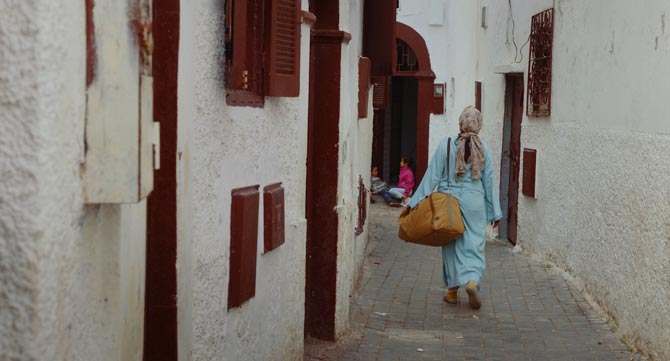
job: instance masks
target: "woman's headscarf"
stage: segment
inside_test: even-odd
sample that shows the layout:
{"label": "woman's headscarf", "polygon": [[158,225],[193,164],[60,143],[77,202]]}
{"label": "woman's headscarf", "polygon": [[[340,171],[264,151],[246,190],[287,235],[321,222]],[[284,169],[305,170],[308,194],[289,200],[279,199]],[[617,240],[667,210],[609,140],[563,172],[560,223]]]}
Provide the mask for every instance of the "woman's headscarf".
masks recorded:
{"label": "woman's headscarf", "polygon": [[485,158],[483,145],[478,135],[482,126],[482,117],[481,112],[472,106],[468,106],[462,113],[459,119],[460,132],[457,143],[456,170],[456,179],[466,174],[467,171],[466,164],[468,160],[465,159],[466,149],[466,144],[469,139],[470,143],[470,152],[471,176],[473,180],[480,179],[484,164]]}

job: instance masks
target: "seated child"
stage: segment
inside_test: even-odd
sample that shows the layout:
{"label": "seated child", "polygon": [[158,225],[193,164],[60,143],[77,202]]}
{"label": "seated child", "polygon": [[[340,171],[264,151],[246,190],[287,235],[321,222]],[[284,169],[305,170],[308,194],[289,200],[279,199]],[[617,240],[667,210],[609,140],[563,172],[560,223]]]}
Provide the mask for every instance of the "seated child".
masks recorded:
{"label": "seated child", "polygon": [[400,204],[396,202],[395,203],[389,191],[389,188],[387,184],[381,180],[378,176],[378,166],[373,166],[371,173],[371,193],[382,196],[387,204],[390,206],[397,206]]}
{"label": "seated child", "polygon": [[409,165],[411,161],[409,157],[401,157],[400,165],[401,169],[400,170],[399,181],[396,188],[391,188],[389,191],[392,197],[402,199],[402,206],[409,204],[410,196],[414,186],[414,176],[412,171]]}

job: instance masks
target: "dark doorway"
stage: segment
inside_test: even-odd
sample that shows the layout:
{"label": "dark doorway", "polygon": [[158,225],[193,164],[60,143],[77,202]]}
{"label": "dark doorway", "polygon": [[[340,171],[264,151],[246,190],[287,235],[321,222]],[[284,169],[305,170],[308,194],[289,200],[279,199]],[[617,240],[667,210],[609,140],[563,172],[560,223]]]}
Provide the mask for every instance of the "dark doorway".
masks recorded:
{"label": "dark doorway", "polygon": [[[416,159],[417,129],[418,82],[417,78],[411,77],[397,77],[392,77],[391,95],[392,93],[390,125],[390,140],[383,142],[388,146],[385,150],[385,155],[384,174],[387,180],[395,184],[398,180],[400,167],[399,165],[401,156],[407,156],[411,158],[414,164]],[[388,169],[388,174],[386,174],[386,169]]]}
{"label": "dark doorway", "polygon": [[513,244],[517,244],[518,206],[520,159],[520,141],[523,110],[524,79],[522,74],[511,74],[506,76],[505,108],[501,164],[501,183],[500,187],[501,207],[503,211],[503,219],[501,223],[499,237],[503,239],[507,239]]}

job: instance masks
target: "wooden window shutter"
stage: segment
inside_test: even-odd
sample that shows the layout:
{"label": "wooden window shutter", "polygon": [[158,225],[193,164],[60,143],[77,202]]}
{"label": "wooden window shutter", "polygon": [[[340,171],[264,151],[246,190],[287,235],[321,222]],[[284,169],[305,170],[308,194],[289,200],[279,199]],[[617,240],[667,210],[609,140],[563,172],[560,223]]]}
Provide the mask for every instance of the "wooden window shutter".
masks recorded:
{"label": "wooden window shutter", "polygon": [[264,24],[262,16],[264,9],[262,0],[227,0],[225,30],[226,82],[227,91],[226,96],[227,105],[262,107],[264,100],[263,94],[264,86],[262,54],[265,39],[262,30]]}
{"label": "wooden window shutter", "polygon": [[389,77],[383,76],[376,76],[371,78],[374,85],[373,92],[373,105],[374,109],[386,109],[388,103],[389,91]]}
{"label": "wooden window shutter", "polygon": [[359,76],[358,83],[359,81],[358,95],[358,118],[366,118],[368,115],[369,89],[370,89],[370,70],[371,64],[370,59],[362,56],[359,60]]}
{"label": "wooden window shutter", "polygon": [[536,194],[536,171],[537,151],[534,149],[524,148],[523,155],[523,175],[522,194],[526,196],[535,198]]}
{"label": "wooden window shutter", "polygon": [[300,0],[269,0],[266,15],[266,23],[267,35],[266,39],[264,73],[265,79],[265,95],[279,97],[299,97],[300,83],[300,29],[301,23]]}

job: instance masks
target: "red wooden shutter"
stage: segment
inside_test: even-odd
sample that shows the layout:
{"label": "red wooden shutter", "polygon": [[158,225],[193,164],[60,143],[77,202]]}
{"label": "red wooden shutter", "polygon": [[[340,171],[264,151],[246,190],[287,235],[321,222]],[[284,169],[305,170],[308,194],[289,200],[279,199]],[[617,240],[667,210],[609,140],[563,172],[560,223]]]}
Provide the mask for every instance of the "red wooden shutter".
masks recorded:
{"label": "red wooden shutter", "polygon": [[300,27],[301,23],[300,0],[268,0],[269,7],[265,13],[267,30],[265,61],[265,95],[280,97],[299,97],[300,83]]}
{"label": "red wooden shutter", "polygon": [[373,105],[374,109],[386,109],[388,103],[389,91],[389,77],[383,76],[376,76],[371,78],[374,85],[373,92]]}
{"label": "red wooden shutter", "polygon": [[522,194],[529,197],[535,197],[536,171],[536,153],[537,153],[535,149],[524,148],[523,155],[523,175]]}
{"label": "red wooden shutter", "polygon": [[226,69],[227,105],[262,107],[264,102],[263,91],[264,87],[262,55],[264,41],[263,34],[263,0],[228,0],[226,9],[225,40]]}
{"label": "red wooden shutter", "polygon": [[285,206],[284,189],[281,183],[277,183],[264,187],[264,253],[270,252],[285,243]]}
{"label": "red wooden shutter", "polygon": [[256,276],[258,223],[259,199],[259,185],[232,190],[231,219],[231,228],[228,297],[228,309],[238,307],[251,298],[255,296]]}
{"label": "red wooden shutter", "polygon": [[366,118],[368,115],[369,87],[370,87],[370,65],[371,67],[370,59],[362,56],[359,60],[359,76],[358,83],[359,81],[358,96],[358,118]]}

